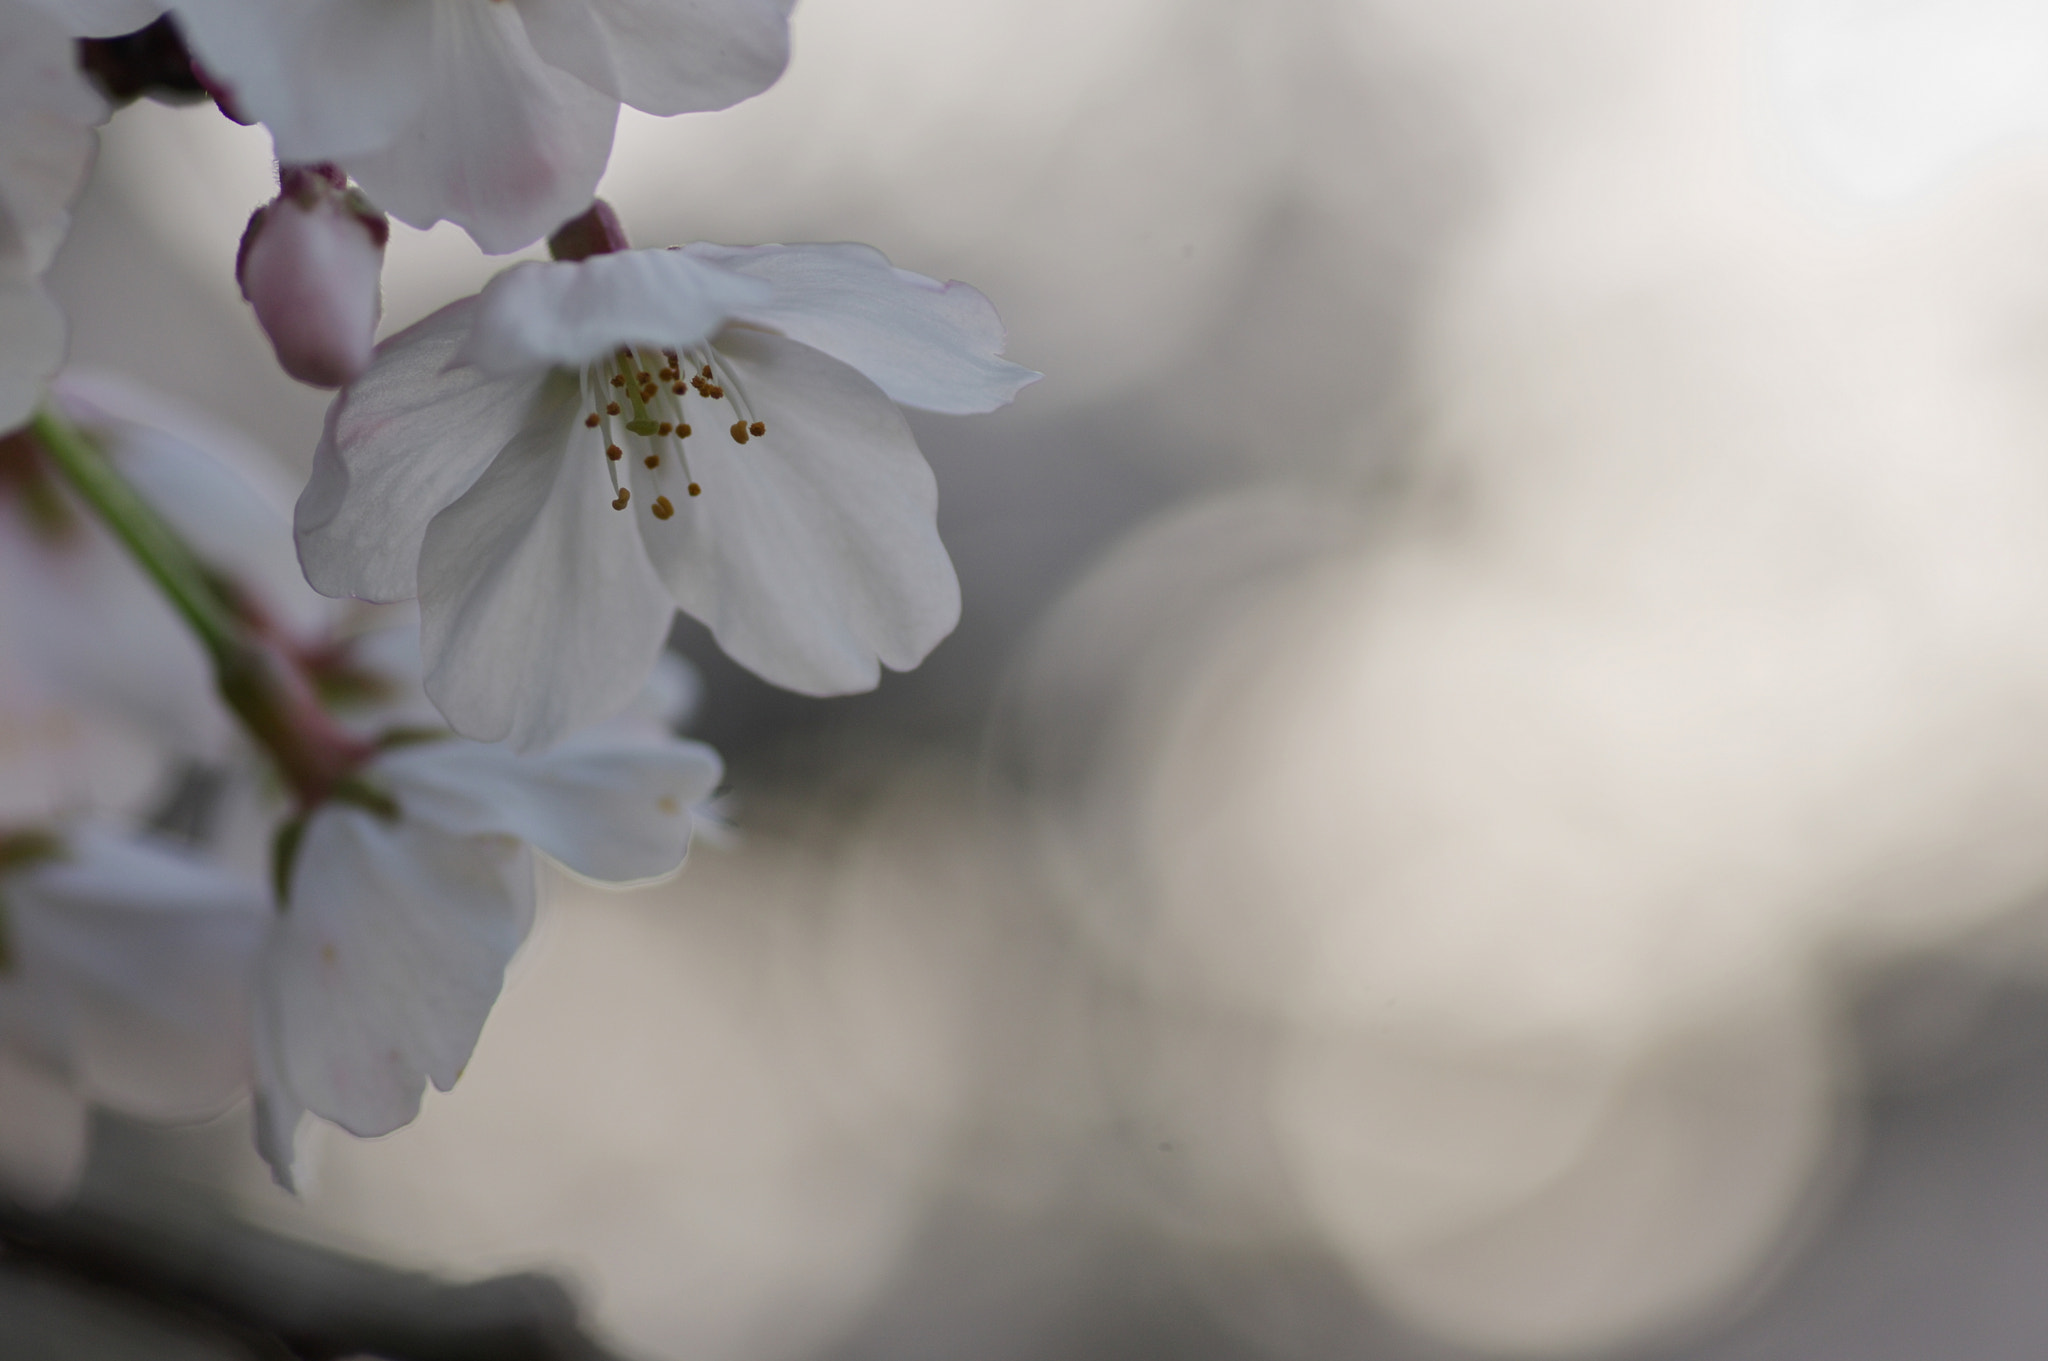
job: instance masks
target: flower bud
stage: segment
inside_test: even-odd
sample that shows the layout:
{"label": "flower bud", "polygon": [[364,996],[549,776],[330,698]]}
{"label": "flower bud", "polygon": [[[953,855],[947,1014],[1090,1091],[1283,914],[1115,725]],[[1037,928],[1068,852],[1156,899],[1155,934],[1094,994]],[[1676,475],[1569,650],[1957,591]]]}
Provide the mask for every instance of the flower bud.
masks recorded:
{"label": "flower bud", "polygon": [[331,388],[346,384],[367,368],[381,311],[379,275],[389,231],[387,221],[330,166],[283,168],[279,198],[252,214],[238,253],[236,276],[285,372],[307,384]]}

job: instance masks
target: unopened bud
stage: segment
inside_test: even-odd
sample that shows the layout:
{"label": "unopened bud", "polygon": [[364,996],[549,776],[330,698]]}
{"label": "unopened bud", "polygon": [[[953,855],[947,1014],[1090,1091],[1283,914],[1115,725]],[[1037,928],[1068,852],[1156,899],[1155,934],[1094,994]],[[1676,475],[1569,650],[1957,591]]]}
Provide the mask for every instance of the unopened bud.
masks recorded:
{"label": "unopened bud", "polygon": [[624,251],[630,247],[626,234],[614,210],[603,199],[594,199],[590,208],[577,217],[563,224],[547,241],[551,257],[558,261],[576,261],[600,254]]}
{"label": "unopened bud", "polygon": [[389,230],[387,220],[330,167],[284,167],[279,197],[253,214],[238,252],[236,276],[285,372],[310,385],[333,388],[350,382],[368,366],[381,307],[379,276]]}

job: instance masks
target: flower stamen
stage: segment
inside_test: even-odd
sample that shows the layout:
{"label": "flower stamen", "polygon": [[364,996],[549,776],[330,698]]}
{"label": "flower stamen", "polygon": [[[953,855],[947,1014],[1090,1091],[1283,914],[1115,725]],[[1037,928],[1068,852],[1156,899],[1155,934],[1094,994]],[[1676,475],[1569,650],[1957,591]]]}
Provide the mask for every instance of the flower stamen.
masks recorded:
{"label": "flower stamen", "polygon": [[[659,520],[673,519],[676,504],[661,493],[660,478],[665,469],[664,442],[673,438],[674,463],[679,466],[690,497],[703,495],[703,487],[695,478],[684,442],[693,434],[693,425],[684,419],[684,398],[692,387],[703,400],[726,402],[736,419],[727,430],[740,445],[766,434],[766,425],[755,414],[732,369],[709,346],[639,353],[624,346],[586,371],[586,389],[595,394],[616,390],[603,409],[586,417],[586,427],[603,429],[608,473],[618,498],[613,503],[615,509],[625,509],[629,499],[616,471],[627,453],[623,435],[637,436],[648,443],[638,457],[655,482],[649,510]],[[626,416],[621,440],[613,440],[610,417]]]}

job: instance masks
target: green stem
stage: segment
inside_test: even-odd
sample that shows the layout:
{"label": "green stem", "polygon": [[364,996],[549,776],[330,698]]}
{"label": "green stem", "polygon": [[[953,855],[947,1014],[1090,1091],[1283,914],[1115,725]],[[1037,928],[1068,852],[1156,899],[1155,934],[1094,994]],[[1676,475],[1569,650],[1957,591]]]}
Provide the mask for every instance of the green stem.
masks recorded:
{"label": "green stem", "polygon": [[87,434],[47,407],[35,416],[31,427],[35,438],[75,492],[115,534],[198,637],[210,657],[220,695],[248,733],[269,754],[304,807],[313,807],[346,781],[374,748],[338,727],[321,707],[305,674],[275,641],[258,635],[242,622],[209,580],[204,567],[176,531],[130,485]]}
{"label": "green stem", "polygon": [[54,411],[44,407],[34,416],[31,427],[36,439],[71,486],[125,546],[199,638],[220,671],[242,670],[248,646],[237,620],[208,581],[203,568],[178,535],[124,479],[89,436]]}

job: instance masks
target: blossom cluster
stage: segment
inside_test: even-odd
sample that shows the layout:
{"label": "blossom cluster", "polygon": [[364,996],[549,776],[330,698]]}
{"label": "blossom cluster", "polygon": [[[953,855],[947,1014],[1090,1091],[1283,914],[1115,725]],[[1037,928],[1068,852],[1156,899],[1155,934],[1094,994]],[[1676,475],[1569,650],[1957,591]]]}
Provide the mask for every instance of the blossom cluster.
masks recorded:
{"label": "blossom cluster", "polygon": [[[1038,375],[1004,360],[1001,322],[980,292],[901,269],[865,245],[682,245],[634,251],[611,208],[594,198],[622,103],[660,116],[717,110],[764,91],[787,64],[788,0],[11,0],[0,0],[0,1184],[18,1195],[59,1191],[76,1174],[90,1105],[161,1119],[203,1116],[251,1094],[258,1149],[289,1187],[309,1113],[366,1137],[399,1128],[461,1074],[534,915],[539,860],[603,884],[633,884],[675,873],[724,776],[716,753],[676,734],[692,703],[692,672],[664,648],[678,609],[702,621],[729,656],[773,683],[813,696],[859,691],[919,662],[956,624],[959,590],[936,527],[936,487],[900,407],[966,414],[999,408]],[[123,101],[202,102],[271,134],[280,167],[277,199],[254,207],[235,273],[287,376],[337,390],[297,505],[260,453],[116,377],[63,371],[64,319],[42,285],[91,162],[96,127]],[[481,290],[376,343],[387,214],[417,228],[452,220],[490,254],[548,241],[552,259],[512,264]]]}

